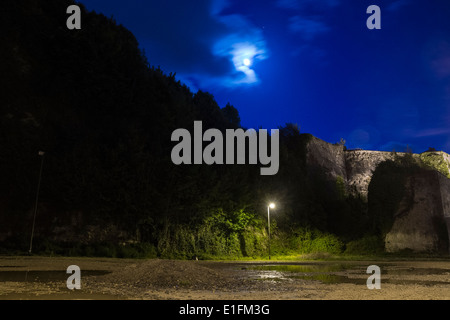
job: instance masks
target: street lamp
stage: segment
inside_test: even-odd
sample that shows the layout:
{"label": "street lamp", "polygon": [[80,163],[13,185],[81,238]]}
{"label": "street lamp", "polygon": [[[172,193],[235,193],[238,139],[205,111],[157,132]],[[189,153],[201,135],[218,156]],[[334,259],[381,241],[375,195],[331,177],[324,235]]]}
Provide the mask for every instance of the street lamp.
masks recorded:
{"label": "street lamp", "polygon": [[32,229],[30,243],[29,254],[31,254],[32,250],[32,244],[34,232],[36,215],[38,206],[38,200],[42,174],[44,159],[45,152],[41,151],[38,152],[40,153],[38,153],[41,158],[41,163],[39,176],[37,190],[36,194],[35,207],[33,219]]}
{"label": "street lamp", "polygon": [[275,208],[275,204],[274,203],[270,203],[268,206],[268,228],[269,244],[268,248],[269,250],[269,260],[271,259],[270,244],[270,209],[274,209]]}

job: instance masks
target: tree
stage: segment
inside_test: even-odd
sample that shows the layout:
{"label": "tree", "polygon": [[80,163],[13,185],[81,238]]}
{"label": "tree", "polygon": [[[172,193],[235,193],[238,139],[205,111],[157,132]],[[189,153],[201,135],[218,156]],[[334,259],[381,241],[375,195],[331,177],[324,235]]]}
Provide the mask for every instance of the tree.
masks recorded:
{"label": "tree", "polygon": [[227,124],[227,127],[231,129],[236,129],[241,127],[240,123],[241,121],[239,115],[238,110],[228,102],[226,106],[225,107],[221,109],[223,116]]}

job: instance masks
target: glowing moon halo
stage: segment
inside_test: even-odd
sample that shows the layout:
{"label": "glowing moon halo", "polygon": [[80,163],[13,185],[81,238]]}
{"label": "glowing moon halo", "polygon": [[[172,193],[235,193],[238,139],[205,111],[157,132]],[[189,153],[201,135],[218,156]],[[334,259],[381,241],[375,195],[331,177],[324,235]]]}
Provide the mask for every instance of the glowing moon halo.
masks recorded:
{"label": "glowing moon halo", "polygon": [[249,65],[250,67],[251,63],[250,59],[247,58],[243,60],[243,64],[248,67]]}

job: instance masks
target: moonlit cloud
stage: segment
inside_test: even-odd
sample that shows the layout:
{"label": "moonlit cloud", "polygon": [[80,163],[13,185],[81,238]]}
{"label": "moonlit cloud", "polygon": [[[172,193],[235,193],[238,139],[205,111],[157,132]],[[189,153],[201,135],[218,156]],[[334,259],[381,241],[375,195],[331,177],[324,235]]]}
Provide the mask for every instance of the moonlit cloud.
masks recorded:
{"label": "moonlit cloud", "polygon": [[[222,15],[218,14],[216,18],[227,27],[230,33],[216,41],[212,49],[212,53],[216,56],[221,58],[226,57],[231,61],[234,68],[229,74],[223,77],[223,85],[230,87],[231,86],[246,84],[257,84],[259,80],[255,71],[252,67],[256,62],[266,59],[268,55],[264,38],[260,29],[254,26],[248,19],[241,15],[231,14],[233,15]],[[245,65],[244,61],[247,59],[250,61],[250,65]]]}
{"label": "moonlit cloud", "polygon": [[[193,73],[187,74],[181,74],[178,78],[192,89],[216,87],[232,88],[244,85],[255,85],[260,81],[256,73],[251,66],[258,61],[266,58],[265,51],[254,42],[238,42],[242,39],[229,36],[216,43],[213,49],[213,54],[219,57],[231,60],[231,67],[228,73],[217,76]],[[244,64],[246,59],[248,59],[249,65]]]}
{"label": "moonlit cloud", "polygon": [[[225,14],[224,12],[231,2],[230,0],[213,0],[210,4],[210,8],[207,20],[212,20],[218,31],[211,37],[207,38],[202,43],[200,55],[207,58],[202,61],[193,62],[190,69],[183,68],[179,68],[177,72],[177,78],[188,85],[194,91],[203,88],[209,90],[216,88],[233,88],[259,84],[260,80],[255,69],[258,63],[268,57],[268,51],[264,37],[260,28],[255,26],[248,17],[241,14]],[[200,39],[202,35],[200,34],[193,35],[195,39]],[[247,65],[243,62],[247,59],[250,63]],[[217,63],[220,67],[210,67]],[[220,72],[208,72],[208,70],[216,70]],[[201,66],[209,65],[208,69]]]}
{"label": "moonlit cloud", "polygon": [[[255,72],[251,67],[256,61],[266,59],[266,49],[263,40],[259,38],[247,39],[245,37],[237,35],[231,35],[218,41],[213,48],[213,52],[216,56],[223,57],[228,57],[232,62],[234,69],[227,78],[224,78],[224,85],[249,84],[254,84],[258,82],[258,78]],[[250,65],[245,65],[244,60],[250,60]]]}

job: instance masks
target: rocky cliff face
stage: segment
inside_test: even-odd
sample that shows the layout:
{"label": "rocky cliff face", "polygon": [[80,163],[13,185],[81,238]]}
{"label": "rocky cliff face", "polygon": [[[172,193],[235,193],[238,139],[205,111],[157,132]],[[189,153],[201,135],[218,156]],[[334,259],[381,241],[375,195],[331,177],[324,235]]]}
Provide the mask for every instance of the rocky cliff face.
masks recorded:
{"label": "rocky cliff face", "polygon": [[450,180],[445,177],[441,175],[439,175],[439,180],[441,196],[443,214],[446,225],[448,232],[449,250],[450,252]]}
{"label": "rocky cliff face", "polygon": [[444,197],[448,198],[448,194],[442,194],[441,183],[446,189],[450,188],[450,180],[440,175],[440,173],[433,171],[425,171],[411,175],[408,179],[405,186],[405,194],[394,217],[394,222],[390,232],[386,235],[385,242],[385,247],[387,252],[395,252],[406,249],[422,252],[448,252],[449,248],[449,241],[447,227],[444,214]]}
{"label": "rocky cliff face", "polygon": [[361,150],[351,150],[345,152],[345,159],[347,178],[347,187],[349,192],[353,194],[360,194],[366,198],[368,195],[368,189],[373,173],[378,165],[379,164],[384,161],[393,159],[394,155],[389,152],[384,152]]}
{"label": "rocky cliff face", "polygon": [[362,150],[345,150],[344,146],[337,144],[331,144],[317,138],[313,137],[307,145],[307,162],[309,165],[321,167],[329,178],[334,179],[341,177],[346,183],[347,191],[354,194],[358,193],[366,197],[368,193],[368,188],[374,171],[379,163],[389,159],[393,159],[393,154],[389,152],[385,152]]}
{"label": "rocky cliff face", "polygon": [[347,177],[344,146],[336,144],[331,144],[324,141],[313,136],[306,147],[307,152],[306,159],[308,165],[320,167],[325,169],[324,172],[329,178],[335,180],[339,177],[343,178],[344,181],[347,181]]}
{"label": "rocky cliff face", "polygon": [[[449,251],[450,229],[450,156],[444,152],[433,151],[420,154],[413,154],[412,157],[425,166],[434,170],[425,170],[410,176],[405,184],[405,194],[394,217],[394,222],[391,230],[385,238],[386,251],[393,252],[405,249],[416,251]],[[379,164],[387,160],[395,160],[395,154],[390,152],[359,150],[346,150],[343,146],[330,144],[317,138],[312,138],[307,147],[307,163],[312,166],[320,167],[330,179],[342,178],[346,185],[347,192],[354,195],[359,194],[367,199],[369,187],[373,174]],[[396,156],[402,156],[402,153],[397,153]]]}

